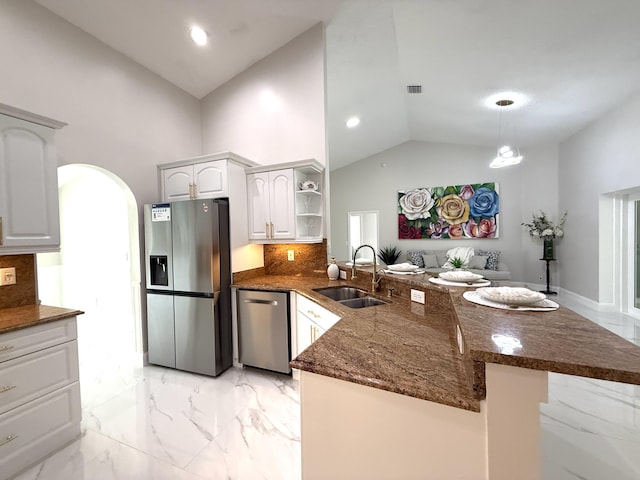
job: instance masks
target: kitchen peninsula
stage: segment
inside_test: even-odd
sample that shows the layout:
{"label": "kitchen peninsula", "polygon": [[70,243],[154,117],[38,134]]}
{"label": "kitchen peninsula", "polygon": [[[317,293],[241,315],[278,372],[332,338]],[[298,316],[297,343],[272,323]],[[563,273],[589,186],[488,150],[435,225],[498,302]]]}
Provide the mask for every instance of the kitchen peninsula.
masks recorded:
{"label": "kitchen peninsula", "polygon": [[[294,290],[340,316],[341,320],[291,362],[293,367],[301,370],[302,467],[303,479],[324,478],[531,479],[540,478],[540,440],[539,403],[546,401],[548,371],[636,384],[640,384],[640,348],[562,306],[555,312],[520,312],[494,309],[470,303],[461,296],[466,288],[433,286],[425,274],[384,279],[378,295],[389,304],[352,310],[316,293],[313,288],[354,284],[350,281],[332,281],[319,277],[289,277],[268,275],[236,283],[236,287],[274,290]],[[365,290],[370,284],[370,268],[358,268],[357,286]],[[408,301],[411,287],[426,292],[426,306]],[[394,287],[393,297],[387,297],[387,287]],[[507,345],[495,339],[514,339]]]}

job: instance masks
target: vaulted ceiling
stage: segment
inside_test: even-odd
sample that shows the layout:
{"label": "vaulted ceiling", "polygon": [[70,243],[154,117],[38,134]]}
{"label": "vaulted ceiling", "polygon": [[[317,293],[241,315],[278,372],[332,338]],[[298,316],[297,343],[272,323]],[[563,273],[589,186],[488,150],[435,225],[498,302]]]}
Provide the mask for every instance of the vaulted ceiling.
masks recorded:
{"label": "vaulted ceiling", "polygon": [[[499,113],[485,104],[486,97],[499,91],[515,91],[526,95],[529,101],[521,108],[502,114],[516,125],[520,147],[560,142],[619,104],[640,88],[640,2],[633,0],[174,0],[35,0],[43,6],[196,97],[202,97],[320,21],[327,25],[327,118],[330,165],[335,169],[408,140],[496,146]],[[186,33],[193,22],[205,27],[212,40],[206,48],[194,48]],[[345,129],[344,123],[352,114],[361,117],[361,123],[356,129]],[[422,94],[407,94],[406,85],[422,85]]]}

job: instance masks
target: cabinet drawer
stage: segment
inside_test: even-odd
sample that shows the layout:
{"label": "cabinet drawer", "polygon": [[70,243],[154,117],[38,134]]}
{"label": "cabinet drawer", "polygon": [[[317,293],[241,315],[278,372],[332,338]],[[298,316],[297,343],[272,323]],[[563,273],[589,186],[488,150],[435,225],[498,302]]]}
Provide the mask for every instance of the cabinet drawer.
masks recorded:
{"label": "cabinet drawer", "polygon": [[0,415],[0,475],[4,478],[10,477],[19,471],[39,461],[46,456],[67,444],[80,435],[80,425],[81,415],[79,382],[75,382],[70,385],[10,411]]}
{"label": "cabinet drawer", "polygon": [[305,315],[325,331],[335,324],[340,318],[339,316],[329,311],[303,296],[298,294],[297,297],[297,311]]}
{"label": "cabinet drawer", "polygon": [[79,380],[77,344],[77,340],[69,342],[26,355],[0,364],[0,414]]}
{"label": "cabinet drawer", "polygon": [[46,348],[74,340],[77,338],[77,329],[76,316],[71,318],[60,320],[6,333],[0,335],[0,362],[2,362]]}

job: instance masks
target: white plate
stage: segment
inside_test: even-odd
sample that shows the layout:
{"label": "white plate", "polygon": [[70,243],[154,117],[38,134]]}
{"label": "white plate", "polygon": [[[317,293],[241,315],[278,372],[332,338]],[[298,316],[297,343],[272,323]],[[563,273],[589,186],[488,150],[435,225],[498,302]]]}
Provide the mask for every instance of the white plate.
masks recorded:
{"label": "white plate", "polygon": [[484,277],[478,274],[473,273],[468,271],[460,270],[462,271],[451,271],[443,272],[439,273],[439,277],[449,281],[458,282],[474,282]]}
{"label": "white plate", "polygon": [[426,272],[424,270],[406,271],[394,271],[386,269],[383,270],[383,271],[390,274],[407,275],[408,275],[422,274]]}
{"label": "white plate", "polygon": [[366,258],[357,258],[355,261],[356,265],[371,265],[372,263],[372,261]]}
{"label": "white plate", "polygon": [[467,283],[463,282],[459,282],[449,281],[439,277],[429,277],[429,282],[439,285],[449,286],[464,287],[470,288],[490,286],[491,282],[485,279],[481,279],[476,281]]}
{"label": "white plate", "polygon": [[482,297],[489,300],[503,304],[517,306],[532,305],[541,302],[547,297],[543,294],[526,288],[518,287],[484,287],[476,289],[476,292]]}
{"label": "white plate", "polygon": [[413,272],[419,269],[418,265],[414,265],[409,263],[402,263],[400,264],[389,265],[388,264],[387,269],[393,272]]}

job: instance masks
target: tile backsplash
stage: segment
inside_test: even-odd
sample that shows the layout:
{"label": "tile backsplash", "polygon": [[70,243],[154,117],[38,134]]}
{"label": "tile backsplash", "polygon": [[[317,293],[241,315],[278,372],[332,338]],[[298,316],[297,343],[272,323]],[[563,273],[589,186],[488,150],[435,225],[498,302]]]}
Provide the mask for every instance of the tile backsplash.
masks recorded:
{"label": "tile backsplash", "polygon": [[0,255],[0,268],[15,267],[16,271],[16,284],[12,285],[0,286],[0,308],[8,308],[32,304],[36,303],[36,284],[35,261],[35,255],[29,254],[27,255]]}
{"label": "tile backsplash", "polygon": [[[321,276],[326,275],[327,261],[327,244],[325,239],[322,243],[304,244],[268,244],[264,245],[264,257],[265,273],[268,275],[298,275]],[[290,251],[293,251],[293,261],[288,260]]]}

